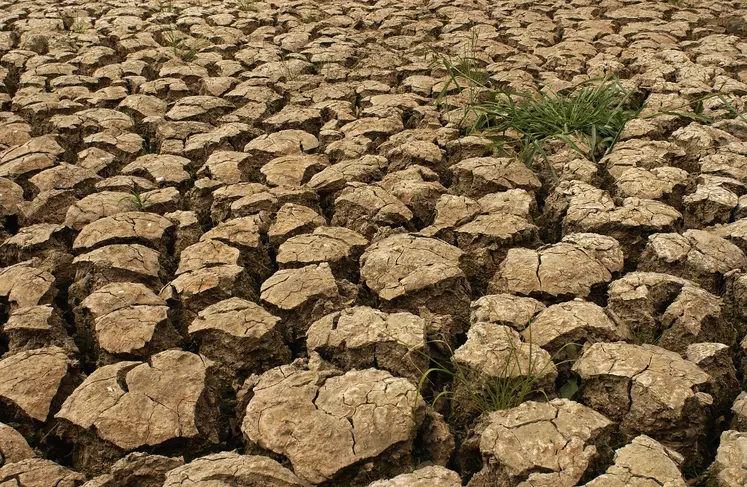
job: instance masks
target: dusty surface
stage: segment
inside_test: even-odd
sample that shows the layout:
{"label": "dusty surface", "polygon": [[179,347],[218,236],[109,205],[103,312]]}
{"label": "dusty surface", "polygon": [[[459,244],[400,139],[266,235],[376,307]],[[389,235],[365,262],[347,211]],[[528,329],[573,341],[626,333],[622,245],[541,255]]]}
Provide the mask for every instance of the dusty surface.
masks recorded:
{"label": "dusty surface", "polygon": [[[747,119],[734,116],[747,108],[747,3],[743,0],[575,0],[570,2],[503,0],[122,0],[0,1],[0,487],[312,487],[623,487],[744,486],[747,477]],[[513,91],[566,90],[585,80],[615,75],[645,103],[641,116],[627,123],[612,151],[590,159],[559,141],[547,142],[531,166],[499,149],[487,134],[467,130],[463,107],[471,100],[488,98],[460,80],[451,84],[443,59],[461,68],[472,66],[491,86]],[[508,397],[476,400],[509,389]]]}

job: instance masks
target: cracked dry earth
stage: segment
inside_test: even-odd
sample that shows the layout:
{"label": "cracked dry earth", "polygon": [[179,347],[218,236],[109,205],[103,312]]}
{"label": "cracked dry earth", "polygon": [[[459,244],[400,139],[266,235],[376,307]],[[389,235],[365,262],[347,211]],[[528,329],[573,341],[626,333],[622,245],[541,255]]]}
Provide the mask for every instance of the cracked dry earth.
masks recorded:
{"label": "cracked dry earth", "polygon": [[[571,487],[747,486],[747,121],[731,115],[747,106],[747,4],[742,0],[331,0],[99,0],[4,0],[0,7],[0,487]],[[699,106],[709,122],[672,114],[629,121],[614,149],[596,163],[558,143],[547,143],[548,164],[531,167],[498,151],[491,140],[458,125],[469,90],[450,84],[440,105],[435,102],[449,77],[436,55],[458,56],[473,52],[494,85],[513,90],[560,89],[612,72],[646,98],[644,113],[693,110],[687,103],[719,91]],[[495,411],[476,410],[468,389],[525,378],[539,364],[525,402]],[[423,372],[438,361],[464,371],[468,383],[439,375],[419,385]]]}

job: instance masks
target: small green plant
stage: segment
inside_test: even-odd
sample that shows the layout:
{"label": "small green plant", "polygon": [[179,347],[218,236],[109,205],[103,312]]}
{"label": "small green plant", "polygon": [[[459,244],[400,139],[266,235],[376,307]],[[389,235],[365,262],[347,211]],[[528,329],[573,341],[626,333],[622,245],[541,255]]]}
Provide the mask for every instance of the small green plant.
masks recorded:
{"label": "small green plant", "polygon": [[481,88],[488,87],[490,79],[488,72],[483,67],[484,63],[477,56],[477,46],[478,38],[476,33],[472,31],[469,44],[464,49],[462,53],[455,55],[447,55],[436,52],[435,57],[436,61],[445,69],[448,75],[447,79],[436,98],[438,103],[445,97],[452,87],[461,88]]}
{"label": "small green plant", "polygon": [[[586,81],[559,92],[549,90],[534,92],[519,92],[502,89],[485,88],[480,93],[480,100],[473,96],[465,108],[463,120],[471,119],[468,132],[478,132],[492,139],[506,155],[516,157],[530,165],[539,154],[547,164],[548,158],[544,147],[546,142],[561,141],[575,151],[592,161],[596,162],[613,149],[627,123],[635,118],[650,119],[666,115],[674,115],[705,123],[714,121],[702,114],[704,101],[711,98],[719,98],[733,118],[745,119],[721,92],[714,93],[674,108],[643,115],[644,104],[642,94],[633,89],[626,89],[618,78],[611,76]],[[455,70],[450,76],[455,81],[459,73]],[[678,111],[692,107],[691,113]]]}
{"label": "small green plant", "polygon": [[291,63],[290,65],[289,60],[293,58],[288,58],[284,53],[280,57],[280,70],[282,75],[285,79],[285,81],[291,81],[296,78],[296,74],[292,68]]}
{"label": "small green plant", "polygon": [[[477,53],[477,36],[473,30],[469,44],[461,55],[445,55],[436,53],[435,58],[448,73],[436,97],[436,106],[442,107],[453,87],[462,90],[462,96],[467,95],[467,102],[460,101],[463,111],[459,125],[468,132],[477,132],[492,139],[505,155],[518,158],[528,165],[534,164],[535,156],[540,155],[552,171],[544,146],[546,142],[560,141],[590,160],[596,162],[613,149],[628,121],[638,118],[649,119],[665,115],[675,115],[706,123],[714,121],[702,115],[703,101],[717,96],[735,119],[747,120],[720,91],[671,109],[642,115],[644,107],[643,94],[634,89],[627,89],[618,78],[612,75],[588,80],[558,92],[548,88],[541,91],[513,91],[495,86]],[[682,108],[693,109],[688,112],[679,112]]]}
{"label": "small green plant", "polygon": [[302,22],[306,24],[317,22],[323,19],[324,15],[320,12],[311,12],[301,18]]}
{"label": "small green plant", "polygon": [[[539,396],[547,398],[546,394],[539,385],[553,360],[543,361],[539,359],[532,345],[531,322],[528,327],[528,345],[528,356],[525,364],[513,340],[509,335],[507,342],[509,346],[508,355],[498,376],[485,380],[476,380],[475,375],[468,368],[453,361],[447,362],[436,360],[429,356],[432,366],[422,373],[418,386],[418,394],[424,392],[426,383],[431,382],[431,375],[443,375],[452,381],[450,387],[438,393],[431,401],[432,408],[442,398],[448,399],[452,404],[452,414],[471,415],[512,408],[517,406],[531,397]],[[437,341],[436,344],[447,349],[453,355],[451,348],[445,341]],[[560,349],[556,356],[564,350],[569,344]],[[459,411],[453,410],[455,405],[459,407]],[[558,364],[569,362],[565,359]],[[572,390],[571,395],[576,391]]]}
{"label": "small green plant", "polygon": [[160,13],[174,13],[176,10],[176,8],[173,0],[157,0],[155,7],[155,10]]}
{"label": "small green plant", "polygon": [[[500,89],[491,91],[487,100],[471,106],[476,118],[471,130],[483,132],[501,143],[513,142],[515,146],[519,147],[525,162],[530,163],[536,154],[544,154],[543,145],[547,141],[561,140],[573,149],[594,161],[614,146],[627,122],[639,116],[642,106],[634,90],[626,90],[617,79],[608,77],[584,82],[562,93],[549,90],[536,93],[511,91]],[[514,137],[505,137],[510,133]]]}
{"label": "small green plant", "polygon": [[137,188],[133,188],[130,193],[129,197],[135,204],[139,211],[144,211],[146,202],[148,197],[142,195]]}
{"label": "small green plant", "polygon": [[239,10],[244,12],[253,11],[257,11],[258,9],[256,4],[256,0],[236,0],[236,5]]}
{"label": "small green plant", "polygon": [[175,56],[185,62],[190,62],[195,59],[199,51],[199,41],[194,41],[190,43],[187,38],[181,35],[177,29],[173,28],[164,35],[164,39],[168,42]]}
{"label": "small green plant", "polygon": [[82,17],[77,17],[73,23],[70,28],[71,31],[78,34],[82,34],[87,32],[90,26],[86,18]]}
{"label": "small green plant", "polygon": [[655,329],[650,327],[638,327],[630,330],[631,340],[633,344],[640,345],[647,344],[658,345],[668,328]]}

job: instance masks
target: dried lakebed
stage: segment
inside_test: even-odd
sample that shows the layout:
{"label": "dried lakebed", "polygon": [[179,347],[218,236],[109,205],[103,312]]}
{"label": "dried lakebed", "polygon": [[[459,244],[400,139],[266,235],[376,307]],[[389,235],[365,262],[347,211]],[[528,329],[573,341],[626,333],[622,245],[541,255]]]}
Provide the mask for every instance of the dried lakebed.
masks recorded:
{"label": "dried lakebed", "polygon": [[[624,487],[747,486],[747,156],[747,97],[747,3],[743,0],[338,0],[100,0],[5,0],[0,9],[0,487]],[[475,107],[506,91],[536,93],[537,104],[558,102],[584,81],[618,83],[639,104],[613,139],[575,137],[532,139],[527,128],[500,135],[468,129]]]}

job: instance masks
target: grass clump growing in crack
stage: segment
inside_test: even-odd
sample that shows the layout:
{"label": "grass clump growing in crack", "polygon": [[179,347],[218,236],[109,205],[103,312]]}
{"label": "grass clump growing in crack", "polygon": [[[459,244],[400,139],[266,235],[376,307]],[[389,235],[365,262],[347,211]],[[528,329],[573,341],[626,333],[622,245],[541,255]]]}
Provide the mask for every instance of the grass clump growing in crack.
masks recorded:
{"label": "grass clump growing in crack", "polygon": [[[508,354],[497,376],[479,379],[479,373],[473,372],[470,368],[455,361],[440,361],[430,357],[431,367],[422,373],[418,386],[418,393],[422,395],[433,376],[440,375],[450,382],[449,386],[434,396],[430,402],[430,407],[436,407],[437,402],[443,398],[451,403],[451,416],[457,415],[467,420],[480,414],[517,407],[526,400],[540,398],[548,399],[546,392],[540,387],[542,382],[546,380],[546,374],[553,365],[554,360],[570,343],[561,348],[556,355],[548,360],[542,359],[533,345],[530,322],[527,328],[529,332],[528,341],[520,343],[528,346],[528,353],[523,355],[507,329]],[[561,397],[572,396],[577,389],[562,388]],[[445,347],[453,357],[452,349],[445,341],[436,341],[437,345]],[[567,359],[558,364],[568,363]]]}
{"label": "grass clump growing in crack", "polygon": [[256,0],[236,0],[236,6],[241,12],[257,11],[258,9],[256,4]]}
{"label": "grass clump growing in crack", "polygon": [[143,195],[136,189],[132,189],[130,193],[129,197],[135,204],[139,211],[145,211],[145,207],[148,196],[143,197]]}
{"label": "grass clump growing in crack", "polygon": [[447,79],[440,90],[436,98],[438,105],[446,97],[448,92],[454,87],[459,89],[464,88],[469,89],[470,103],[472,103],[476,100],[475,93],[481,89],[489,87],[490,83],[490,75],[484,68],[484,62],[477,57],[477,34],[472,30],[469,44],[464,48],[463,52],[453,56],[436,53],[435,58],[436,62],[448,73]]}
{"label": "grass clump growing in crack", "polygon": [[473,106],[475,118],[472,130],[480,131],[502,144],[506,142],[506,133],[516,137],[513,141],[523,154],[525,162],[531,161],[535,154],[543,154],[544,142],[559,140],[596,162],[598,158],[614,146],[627,122],[638,117],[643,107],[634,90],[626,90],[615,77],[586,81],[564,92],[546,91],[535,93],[496,90],[489,93],[489,99]]}
{"label": "grass clump growing in crack", "polygon": [[[673,115],[704,123],[711,123],[715,121],[702,114],[704,101],[713,98],[718,98],[734,118],[747,121],[727,98],[724,93],[716,92],[686,103],[680,106],[643,115],[645,104],[643,94],[635,89],[627,89],[617,77],[607,76],[603,78],[590,79],[559,92],[548,89],[543,91],[529,92],[512,91],[500,88],[493,89],[483,85],[479,97],[470,94],[471,101],[465,108],[463,120],[471,119],[467,132],[476,132],[491,138],[506,155],[516,156],[529,166],[538,154],[547,162],[544,146],[546,142],[561,141],[572,149],[593,162],[597,162],[613,149],[627,123],[635,119],[651,119],[666,115]],[[462,75],[455,70],[449,76],[454,79]],[[478,83],[474,76],[470,82]],[[681,111],[691,108],[692,112]]]}
{"label": "grass clump growing in crack", "polygon": [[195,59],[199,51],[200,47],[197,42],[190,42],[187,38],[180,34],[178,30],[172,29],[164,34],[164,39],[170,46],[175,56],[185,62],[190,62]]}
{"label": "grass clump growing in crack", "polygon": [[88,31],[90,26],[86,18],[82,17],[77,17],[73,23],[70,28],[71,31],[78,34],[83,34]]}
{"label": "grass clump growing in crack", "polygon": [[454,87],[466,93],[467,102],[462,106],[462,118],[458,124],[469,133],[479,133],[493,140],[501,152],[510,157],[517,157],[530,167],[538,154],[549,165],[545,147],[546,142],[560,141],[589,160],[597,162],[613,149],[627,123],[635,119],[650,119],[665,115],[673,115],[704,123],[713,123],[713,119],[702,115],[704,100],[718,97],[734,118],[746,121],[721,90],[671,109],[643,115],[646,96],[634,88],[626,88],[618,77],[611,75],[587,80],[560,91],[550,89],[526,91],[514,91],[495,85],[477,54],[477,38],[473,32],[469,46],[464,53],[457,56],[435,55],[447,73],[446,80],[436,97],[436,105],[440,107],[448,100],[448,94]]}
{"label": "grass clump growing in crack", "polygon": [[159,13],[176,13],[176,7],[173,0],[157,0],[155,4],[154,10]]}

